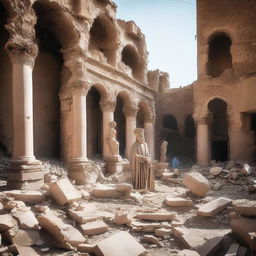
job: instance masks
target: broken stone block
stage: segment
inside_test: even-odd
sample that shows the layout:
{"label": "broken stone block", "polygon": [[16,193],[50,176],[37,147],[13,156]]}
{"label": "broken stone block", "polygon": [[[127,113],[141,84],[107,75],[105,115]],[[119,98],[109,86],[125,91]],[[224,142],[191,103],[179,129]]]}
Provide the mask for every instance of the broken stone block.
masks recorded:
{"label": "broken stone block", "polygon": [[195,251],[189,250],[185,249],[185,250],[180,251],[177,256],[201,256]]}
{"label": "broken stone block", "polygon": [[250,234],[251,232],[255,232],[256,228],[256,221],[255,219],[251,219],[240,217],[236,218],[232,218],[231,221],[231,228],[233,233],[238,237],[246,244],[249,246],[252,251],[256,251],[256,240],[255,236],[251,236]]}
{"label": "broken stone block", "polygon": [[212,167],[210,170],[210,174],[216,176],[217,176],[224,170],[220,167]]}
{"label": "broken stone block", "polygon": [[116,190],[120,192],[124,193],[125,196],[129,196],[131,194],[133,187],[131,184],[125,183],[119,183],[121,184],[116,184]]}
{"label": "broken stone block", "polygon": [[138,243],[136,239],[127,232],[123,231],[115,234],[97,243],[94,252],[97,256],[139,256],[143,253],[145,252],[145,248],[139,243]]}
{"label": "broken stone block", "polygon": [[[180,227],[176,227],[174,228],[173,229],[173,234],[181,244],[182,244],[183,248],[195,250],[199,252],[200,256],[207,255],[207,254],[200,253],[199,250],[204,245],[206,240],[209,240],[215,237],[216,237],[216,230],[214,229],[204,229],[206,230],[200,229],[190,228]],[[222,235],[225,235],[231,231],[228,229],[224,229],[219,232],[221,236]]]}
{"label": "broken stone block", "polygon": [[239,246],[239,245],[240,244],[235,243],[231,244],[231,245],[225,255],[226,256],[236,256],[238,252]]}
{"label": "broken stone block", "polygon": [[76,211],[72,209],[69,209],[68,212],[69,217],[75,221],[79,224],[82,224],[100,219],[101,219],[101,214],[99,214],[98,209],[92,204],[87,204],[82,210]]}
{"label": "broken stone block", "polygon": [[163,245],[157,238],[152,235],[144,235],[141,240],[143,242],[149,243],[150,244],[154,244],[158,246],[159,247],[163,247]]}
{"label": "broken stone block", "polygon": [[246,176],[247,176],[251,175],[252,171],[252,169],[250,165],[248,164],[244,164],[242,170],[241,168],[241,173]]}
{"label": "broken stone block", "polygon": [[22,246],[16,246],[17,250],[19,256],[40,256],[32,247]]}
{"label": "broken stone block", "polygon": [[208,181],[203,175],[198,172],[188,172],[190,173],[186,173],[184,176],[183,182],[190,191],[194,194],[200,196],[205,196],[208,192],[210,188],[210,185]]}
{"label": "broken stone block", "polygon": [[16,209],[18,210],[14,212],[13,215],[17,220],[20,227],[21,228],[27,230],[39,230],[39,225],[38,221],[35,216],[33,212],[28,208],[26,207],[27,208],[22,208]]}
{"label": "broken stone block", "polygon": [[208,216],[212,217],[219,213],[219,212],[223,210],[230,204],[231,204],[232,200],[231,200],[227,198],[220,197],[201,206],[198,210],[197,214],[201,216]]}
{"label": "broken stone block", "polygon": [[167,197],[165,200],[165,203],[169,206],[176,207],[189,206],[193,205],[193,204],[192,200],[181,198],[178,197],[176,198]]}
{"label": "broken stone block", "polygon": [[131,218],[127,212],[119,211],[120,212],[116,212],[114,220],[115,223],[119,225],[129,225],[131,222],[132,221]]}
{"label": "broken stone block", "polygon": [[17,224],[17,223],[13,217],[9,214],[2,214],[4,215],[0,215],[0,232],[3,232],[8,230],[18,225]]}
{"label": "broken stone block", "polygon": [[234,168],[235,164],[236,163],[232,160],[230,160],[226,166],[227,169],[231,169]]}
{"label": "broken stone block", "polygon": [[219,191],[221,189],[222,185],[222,183],[218,182],[216,183],[212,186],[212,190],[217,191]]}
{"label": "broken stone block", "polygon": [[10,243],[13,244],[20,246],[30,246],[35,245],[40,246],[44,244],[44,240],[40,234],[39,231],[25,230],[19,230],[11,229],[9,230],[3,234],[3,238]]}
{"label": "broken stone block", "polygon": [[162,175],[161,179],[164,181],[168,180],[168,179],[173,177],[173,173],[168,172],[164,172]]}
{"label": "broken stone block", "polygon": [[40,191],[31,191],[17,190],[13,190],[11,191],[6,191],[5,193],[10,196],[16,199],[17,200],[25,202],[23,203],[33,204],[40,203],[44,201],[45,201],[46,197],[45,198],[45,193],[44,193]]}
{"label": "broken stone block", "polygon": [[198,253],[202,256],[214,255],[220,248],[222,244],[223,238],[223,236],[218,236],[211,239],[206,242],[198,249]]}
{"label": "broken stone block", "polygon": [[127,193],[123,192],[117,190],[115,185],[109,185],[97,184],[95,188],[93,188],[92,193],[93,196],[100,198],[119,198],[125,196],[126,194]]}
{"label": "broken stone block", "polygon": [[3,205],[5,210],[8,211],[10,211],[14,209],[15,208],[22,208],[26,207],[25,203],[23,201],[19,201],[13,200],[11,201],[5,202]]}
{"label": "broken stone block", "polygon": [[177,213],[162,212],[159,212],[155,213],[140,213],[135,216],[137,218],[142,220],[159,221],[164,221],[173,220],[177,217],[176,214]]}
{"label": "broken stone block", "polygon": [[88,253],[94,253],[94,252],[96,245],[97,244],[79,244],[77,247],[78,251]]}
{"label": "broken stone block", "polygon": [[159,223],[151,223],[137,222],[133,222],[131,223],[132,229],[133,231],[138,232],[154,232],[155,229],[158,229],[163,227],[163,224]]}
{"label": "broken stone block", "polygon": [[38,219],[41,226],[44,229],[53,236],[58,244],[59,247],[67,249],[72,249],[75,247],[79,244],[85,243],[85,239],[83,235],[76,229],[72,226],[68,224],[66,224],[64,220],[50,212],[47,213],[39,216]]}
{"label": "broken stone block", "polygon": [[92,221],[94,222],[89,222],[85,224],[81,225],[81,229],[84,235],[88,235],[88,236],[92,235],[96,235],[101,234],[107,232],[109,227],[102,221]]}
{"label": "broken stone block", "polygon": [[244,199],[237,199],[239,200],[234,200],[232,204],[233,208],[235,211],[237,213],[243,216],[256,216],[256,201],[254,200],[252,201]]}
{"label": "broken stone block", "polygon": [[172,229],[165,228],[161,228],[159,229],[155,229],[155,231],[154,231],[156,236],[159,237],[164,238],[170,236],[172,233]]}
{"label": "broken stone block", "polygon": [[75,188],[69,180],[68,178],[63,178],[63,179],[56,181],[58,182],[52,183],[50,185],[49,192],[56,202],[60,205],[64,205],[70,203],[74,201],[82,198],[82,194]]}

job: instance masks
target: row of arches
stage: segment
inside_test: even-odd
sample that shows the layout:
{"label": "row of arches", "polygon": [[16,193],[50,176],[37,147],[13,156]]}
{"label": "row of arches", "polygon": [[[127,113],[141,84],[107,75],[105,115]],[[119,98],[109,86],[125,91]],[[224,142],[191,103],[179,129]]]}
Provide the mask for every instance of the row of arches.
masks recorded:
{"label": "row of arches", "polygon": [[[209,138],[206,139],[209,140],[210,159],[218,161],[227,161],[229,158],[229,140],[228,125],[227,104],[224,100],[217,98],[210,100],[207,106],[209,115],[208,127],[209,133]],[[195,149],[195,144],[196,130],[194,120],[191,114],[186,117],[184,121],[184,125],[183,134],[179,129],[178,124],[176,119],[174,115],[168,114],[163,116],[162,123],[162,127],[164,127],[162,138],[168,141],[168,154],[171,156],[175,155],[182,156],[187,156],[194,159]]]}
{"label": "row of arches", "polygon": [[[60,130],[61,119],[59,95],[62,82],[63,60],[62,48],[67,48],[73,46],[78,39],[77,35],[70,23],[68,23],[64,13],[57,8],[56,3],[49,3],[45,4],[40,0],[33,5],[37,19],[35,27],[36,36],[39,52],[35,60],[33,71],[33,90],[34,146],[34,152],[37,157],[60,158],[61,145]],[[0,88],[1,92],[0,97],[0,149],[4,155],[12,155],[12,139],[13,135],[12,124],[12,104],[12,65],[8,55],[4,48],[9,36],[5,28],[5,26],[8,15],[4,7],[0,3]],[[101,94],[98,88],[93,85],[87,96],[87,108],[88,156],[95,157],[102,155],[102,114],[99,103],[101,98]],[[122,110],[125,104],[125,97],[120,93],[117,98],[117,102],[115,110],[115,119],[118,123],[117,128],[118,139],[120,142],[120,151],[123,156],[125,153],[125,118]],[[143,116],[147,115],[144,112]]]}

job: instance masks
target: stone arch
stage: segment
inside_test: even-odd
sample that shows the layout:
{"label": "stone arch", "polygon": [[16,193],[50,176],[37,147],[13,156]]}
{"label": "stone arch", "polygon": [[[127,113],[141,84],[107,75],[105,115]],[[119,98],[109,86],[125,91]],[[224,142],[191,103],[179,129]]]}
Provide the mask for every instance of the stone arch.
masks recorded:
{"label": "stone arch", "polygon": [[109,94],[108,90],[106,86],[100,83],[96,83],[98,82],[91,84],[90,89],[92,88],[96,88],[98,91],[102,100],[104,99],[108,99],[112,97]]}
{"label": "stone arch", "polygon": [[109,64],[114,65],[116,64],[116,51],[118,44],[118,34],[116,25],[112,19],[108,16],[105,14],[99,14],[94,20],[91,26],[90,31],[89,50],[93,56],[100,52],[102,54],[103,54]]}
{"label": "stone arch", "polygon": [[215,98],[209,101],[207,106],[210,113],[211,113],[209,123],[209,132],[210,130],[209,136],[211,147],[211,157],[213,160],[220,161],[227,161],[229,157],[229,135],[228,128],[229,124],[228,119],[228,111],[227,113],[228,106],[226,102],[222,99],[218,98]]}
{"label": "stone arch", "polygon": [[178,130],[178,124],[176,119],[174,115],[170,114],[167,114],[163,116],[162,123],[163,127],[171,130],[176,131]]}
{"label": "stone arch", "polygon": [[103,140],[102,135],[103,137],[102,122],[102,113],[100,105],[100,103],[103,98],[105,94],[104,88],[102,85],[98,84],[93,84],[90,88],[87,95],[86,99],[87,121],[87,152],[88,158],[93,159],[98,158],[102,155],[103,151]]}
{"label": "stone arch", "polygon": [[12,15],[10,6],[8,1],[0,1],[0,73],[1,71],[0,80],[0,92],[1,90],[0,99],[0,155],[4,155],[11,156],[12,152],[12,139],[13,135],[12,114],[12,64],[8,55],[5,49],[5,45],[9,39],[9,34],[5,27],[8,18]]}
{"label": "stone arch", "polygon": [[207,74],[213,77],[219,77],[225,70],[233,67],[231,50],[232,42],[231,38],[227,33],[223,32],[215,32],[209,37],[208,42],[209,47],[208,48],[208,57],[207,70]]}
{"label": "stone arch", "polygon": [[140,55],[137,49],[133,45],[129,44],[122,49],[121,58],[122,62],[131,69],[132,74],[135,79],[139,80],[143,79],[143,69],[144,67],[141,61]]}
{"label": "stone arch", "polygon": [[123,156],[125,155],[126,143],[126,118],[124,112],[125,108],[129,108],[132,104],[131,99],[129,95],[126,91],[119,91],[116,100],[116,104],[114,114],[114,120],[116,121],[117,125],[116,127],[117,131],[117,140],[119,141],[119,145],[120,155]]}

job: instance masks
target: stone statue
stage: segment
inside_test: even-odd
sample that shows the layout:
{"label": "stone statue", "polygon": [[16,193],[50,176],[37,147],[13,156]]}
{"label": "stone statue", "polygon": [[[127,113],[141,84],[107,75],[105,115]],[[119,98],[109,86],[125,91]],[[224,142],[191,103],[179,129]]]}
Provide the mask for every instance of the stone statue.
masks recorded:
{"label": "stone statue", "polygon": [[166,157],[167,151],[168,142],[167,141],[163,141],[162,146],[161,144],[160,157],[160,162],[166,162],[167,160],[167,155]]}
{"label": "stone statue", "polygon": [[145,189],[154,190],[155,186],[154,173],[152,167],[151,160],[151,156],[150,156],[147,144],[145,141],[144,133],[144,129],[140,128],[136,128],[134,132],[136,136],[136,140],[132,146],[131,149],[131,163],[132,177],[133,185],[135,189]]}
{"label": "stone statue", "polygon": [[111,121],[109,124],[109,134],[107,138],[109,147],[110,156],[119,156],[119,143],[116,139],[116,131],[115,126],[116,128],[116,123],[115,121]]}

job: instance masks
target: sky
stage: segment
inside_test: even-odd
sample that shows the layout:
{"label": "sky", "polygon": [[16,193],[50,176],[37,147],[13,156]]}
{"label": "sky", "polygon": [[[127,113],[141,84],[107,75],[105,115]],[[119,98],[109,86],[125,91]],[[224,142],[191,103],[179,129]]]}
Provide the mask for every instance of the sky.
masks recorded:
{"label": "sky", "polygon": [[190,84],[195,81],[197,76],[196,45],[196,41],[195,37],[196,33],[196,0],[114,0],[118,7],[117,10],[117,17],[126,21],[133,20],[141,29],[146,38],[147,48],[149,56],[148,70],[160,69],[161,71],[168,72],[170,77],[170,87],[174,88]]}

